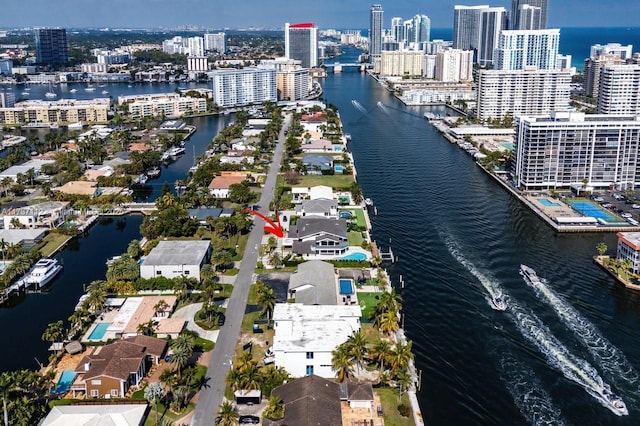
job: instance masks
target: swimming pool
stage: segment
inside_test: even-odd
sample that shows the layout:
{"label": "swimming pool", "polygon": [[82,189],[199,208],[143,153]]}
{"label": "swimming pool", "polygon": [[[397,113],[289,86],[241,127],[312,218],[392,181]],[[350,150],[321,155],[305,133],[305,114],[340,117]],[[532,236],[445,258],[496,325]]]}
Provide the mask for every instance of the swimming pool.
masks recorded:
{"label": "swimming pool", "polygon": [[354,294],[353,281],[352,279],[339,279],[339,283],[340,293],[342,295],[350,295]]}
{"label": "swimming pool", "polygon": [[344,169],[345,168],[341,165],[335,165],[334,168],[335,172],[339,172],[342,173]]}
{"label": "swimming pool", "polygon": [[607,211],[597,204],[588,200],[570,200],[566,202],[573,208],[583,215],[589,217],[593,217],[597,219],[601,219],[607,222],[621,222],[622,220],[616,217]]}
{"label": "swimming pool", "polygon": [[546,207],[559,207],[560,205],[559,203],[550,201],[550,200],[542,198],[541,198],[537,201],[541,204]]}
{"label": "swimming pool", "polygon": [[110,323],[106,322],[102,322],[97,324],[96,325],[93,329],[88,337],[88,340],[101,340],[104,336],[108,327],[109,327]]}
{"label": "swimming pool", "polygon": [[71,386],[77,375],[73,370],[69,369],[64,369],[57,383],[53,389],[51,393],[58,394],[64,394],[68,392]]}
{"label": "swimming pool", "polygon": [[357,261],[362,261],[367,260],[367,256],[363,253],[353,253],[339,259],[337,260]]}
{"label": "swimming pool", "polygon": [[351,218],[353,217],[353,213],[349,211],[340,211],[339,214],[340,218]]}

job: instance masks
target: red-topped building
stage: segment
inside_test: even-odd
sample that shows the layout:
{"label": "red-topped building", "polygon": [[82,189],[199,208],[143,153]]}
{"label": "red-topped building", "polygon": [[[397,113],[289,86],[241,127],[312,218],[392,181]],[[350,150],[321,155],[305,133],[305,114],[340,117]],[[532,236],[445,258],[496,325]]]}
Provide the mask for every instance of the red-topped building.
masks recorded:
{"label": "red-topped building", "polygon": [[285,24],[285,57],[289,59],[293,59],[301,61],[302,68],[311,68],[318,65],[318,29],[313,23],[307,22],[308,23]]}

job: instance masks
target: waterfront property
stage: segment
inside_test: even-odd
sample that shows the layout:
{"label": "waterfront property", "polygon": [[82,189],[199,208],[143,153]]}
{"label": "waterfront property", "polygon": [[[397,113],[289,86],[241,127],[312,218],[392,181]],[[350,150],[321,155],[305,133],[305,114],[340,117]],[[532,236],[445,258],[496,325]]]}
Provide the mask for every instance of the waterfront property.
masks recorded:
{"label": "waterfront property", "polygon": [[162,276],[168,278],[184,277],[193,278],[200,281],[200,269],[210,257],[210,242],[201,240],[175,240],[171,241],[160,241],[144,259],[140,267],[140,274],[142,278],[152,278]]}
{"label": "waterfront property", "polygon": [[53,407],[40,426],[57,426],[86,425],[87,419],[91,419],[92,424],[101,425],[138,426],[144,424],[148,407],[146,402],[142,401],[137,403],[97,405],[86,404],[80,405],[58,405]]}
{"label": "waterfront property", "polygon": [[631,264],[631,269],[634,274],[640,273],[640,232],[620,232],[616,234],[618,238],[617,251],[617,259],[624,262],[628,260]]}
{"label": "waterfront property", "polygon": [[31,229],[42,228],[51,229],[63,224],[73,212],[70,203],[66,202],[49,201],[28,206],[12,209],[5,213],[3,217],[4,229],[10,230],[19,227],[25,229]]}
{"label": "waterfront property", "polygon": [[586,217],[592,217],[601,222],[616,224],[626,223],[625,221],[606,210],[598,204],[586,199],[575,199],[566,201],[570,206],[581,214]]}
{"label": "waterfront property", "polygon": [[335,378],[335,373],[331,367],[332,351],[347,340],[352,334],[360,329],[361,308],[357,305],[305,305],[298,303],[277,303],[274,308],[273,315],[275,333],[274,337],[273,346],[276,367],[283,367],[294,377],[301,377],[315,374],[327,378]]}
{"label": "waterfront property", "polygon": [[183,96],[177,93],[159,93],[150,95],[141,95],[119,96],[117,101],[125,107],[129,115],[134,118],[146,117],[163,114],[168,117],[179,117],[186,114],[197,113],[202,113],[207,111],[207,103],[205,98]]}
{"label": "waterfront property", "polygon": [[109,98],[102,98],[90,100],[69,100],[47,101],[36,100],[20,102],[14,106],[9,108],[0,108],[0,124],[28,124],[75,123],[80,121],[84,123],[106,122],[108,119],[108,113],[111,107]]}
{"label": "waterfront property", "polygon": [[345,219],[331,219],[308,217],[300,217],[295,225],[291,225],[289,231],[286,241],[284,242],[285,246],[289,243],[293,253],[300,255],[317,255],[338,256],[343,255],[348,251],[347,224]]}
{"label": "waterfront property", "polygon": [[301,303],[307,305],[335,305],[339,302],[336,290],[336,272],[332,264],[322,261],[314,260],[299,264],[296,273],[291,274],[289,279],[288,294],[288,299],[294,299],[296,303]]}

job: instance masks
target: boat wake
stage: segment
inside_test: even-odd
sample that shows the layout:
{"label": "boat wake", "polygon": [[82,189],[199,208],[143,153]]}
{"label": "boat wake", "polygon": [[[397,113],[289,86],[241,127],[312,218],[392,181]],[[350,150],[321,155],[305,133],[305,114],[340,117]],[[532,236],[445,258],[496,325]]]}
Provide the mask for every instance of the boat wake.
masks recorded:
{"label": "boat wake", "polygon": [[489,295],[487,302],[492,309],[504,311],[493,302],[497,299],[505,301],[504,292],[497,280],[486,273],[481,271],[470,261],[463,255],[457,243],[450,236],[445,236],[444,238],[446,246],[450,254],[474,276],[478,279]]}
{"label": "boat wake", "polygon": [[628,385],[638,386],[639,375],[622,352],[608,341],[591,322],[582,316],[576,309],[549,287],[544,279],[537,282],[531,282],[525,278],[526,282],[531,284],[538,297],[547,301],[564,323],[567,328],[574,332],[578,339],[587,349],[602,370],[604,374],[616,382],[621,381]]}
{"label": "boat wake", "polygon": [[389,112],[386,106],[380,101],[377,102],[377,107],[383,111],[384,113],[389,114]]}
{"label": "boat wake", "polygon": [[515,325],[526,339],[538,348],[549,364],[561,372],[568,379],[578,384],[603,405],[619,416],[628,414],[626,408],[616,408],[612,403],[612,395],[610,386],[604,382],[594,367],[584,360],[572,354],[533,313],[528,313],[512,300],[510,304]]}
{"label": "boat wake", "polygon": [[512,353],[506,349],[499,351],[501,357],[499,364],[500,376],[518,409],[524,418],[533,425],[565,425],[560,409],[554,405],[550,395],[546,392],[533,370],[520,360]]}
{"label": "boat wake", "polygon": [[351,101],[354,107],[359,111],[364,114],[366,114],[368,113],[366,109],[356,100],[355,99]]}

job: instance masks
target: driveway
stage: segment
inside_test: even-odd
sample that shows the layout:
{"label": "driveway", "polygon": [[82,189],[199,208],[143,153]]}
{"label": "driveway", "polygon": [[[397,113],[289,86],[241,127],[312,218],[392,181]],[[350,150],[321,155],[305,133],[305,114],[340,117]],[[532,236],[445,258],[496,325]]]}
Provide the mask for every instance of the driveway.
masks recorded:
{"label": "driveway", "polygon": [[181,308],[175,311],[172,317],[175,318],[181,318],[187,320],[187,329],[194,331],[198,333],[200,337],[216,342],[217,338],[218,338],[219,330],[205,330],[196,324],[194,319],[195,315],[202,307],[203,303],[194,303]]}

